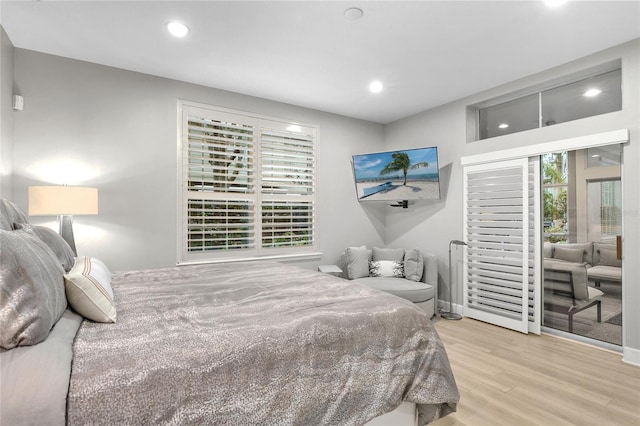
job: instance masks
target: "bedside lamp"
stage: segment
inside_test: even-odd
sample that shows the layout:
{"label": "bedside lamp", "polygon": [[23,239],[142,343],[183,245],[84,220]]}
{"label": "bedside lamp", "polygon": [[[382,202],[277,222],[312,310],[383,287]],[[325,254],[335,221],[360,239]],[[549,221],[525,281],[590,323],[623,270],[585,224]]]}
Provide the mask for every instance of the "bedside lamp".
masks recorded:
{"label": "bedside lamp", "polygon": [[33,186],[28,188],[29,208],[29,216],[38,216],[57,215],[59,222],[59,233],[68,244],[76,255],[77,255],[72,226],[73,219],[73,215],[93,215],[98,214],[98,193],[97,188],[66,186]]}

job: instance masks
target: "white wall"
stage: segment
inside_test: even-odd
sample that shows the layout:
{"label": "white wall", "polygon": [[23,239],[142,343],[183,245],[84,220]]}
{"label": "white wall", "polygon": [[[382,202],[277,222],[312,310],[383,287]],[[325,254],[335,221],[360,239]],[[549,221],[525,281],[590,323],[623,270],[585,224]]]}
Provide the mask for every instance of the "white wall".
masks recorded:
{"label": "white wall", "polygon": [[13,141],[14,137],[12,100],[13,90],[14,66],[13,56],[14,54],[14,48],[4,29],[0,25],[0,197],[10,199],[13,197],[12,190],[12,175]]}
{"label": "white wall", "polygon": [[[624,146],[623,185],[624,258],[623,265],[623,309],[625,357],[640,363],[640,291],[640,282],[636,279],[640,274],[640,209],[640,101],[640,40],[636,40],[562,66],[416,115],[385,126],[385,149],[391,149],[438,145],[440,166],[452,166],[446,173],[448,187],[443,194],[443,200],[411,208],[407,211],[387,210],[385,226],[385,240],[389,246],[422,247],[437,254],[440,261],[440,299],[447,295],[448,277],[448,242],[462,236],[462,169],[459,162],[461,156],[478,154],[626,128],[630,131],[630,143]],[[468,106],[503,95],[619,58],[622,59],[623,93],[623,107],[622,111],[476,142],[467,142],[469,122],[466,112]],[[454,292],[454,303],[461,303],[461,288]]]}
{"label": "white wall", "polygon": [[[383,239],[384,211],[362,209],[357,202],[350,163],[351,154],[383,149],[384,133],[381,125],[209,88],[15,48],[15,84],[25,98],[25,111],[15,115],[15,138],[13,172],[13,198],[21,208],[27,210],[27,187],[46,183],[95,186],[99,191],[99,216],[75,216],[74,229],[79,254],[91,255],[103,260],[114,270],[122,270],[172,266],[176,263],[177,210],[177,98],[320,125],[320,142],[318,154],[318,235],[323,258],[301,264],[310,268],[321,263],[334,263],[345,246],[364,244],[381,245]],[[31,217],[32,223],[45,223],[55,228],[54,218]]]}

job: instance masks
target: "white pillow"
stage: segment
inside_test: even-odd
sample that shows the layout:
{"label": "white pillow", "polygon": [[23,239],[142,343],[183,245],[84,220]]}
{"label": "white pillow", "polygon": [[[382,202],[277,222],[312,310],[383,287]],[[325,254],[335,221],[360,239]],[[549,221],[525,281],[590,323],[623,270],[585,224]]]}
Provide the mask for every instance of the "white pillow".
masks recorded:
{"label": "white pillow", "polygon": [[399,262],[387,260],[380,261],[371,261],[369,268],[369,276],[374,277],[385,277],[404,278],[404,266],[403,262]]}
{"label": "white pillow", "polygon": [[111,276],[110,272],[104,263],[97,259],[89,257],[82,256],[77,258],[73,267],[65,276],[65,287],[66,295],[69,305],[77,312],[86,318],[97,322],[112,323],[116,322],[116,312],[113,293],[111,286]]}

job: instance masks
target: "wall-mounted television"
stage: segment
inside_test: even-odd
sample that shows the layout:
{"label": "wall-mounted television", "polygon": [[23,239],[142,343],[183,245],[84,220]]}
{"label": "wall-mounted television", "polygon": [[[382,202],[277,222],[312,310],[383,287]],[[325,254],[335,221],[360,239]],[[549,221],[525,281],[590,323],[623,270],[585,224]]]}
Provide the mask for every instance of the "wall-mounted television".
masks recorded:
{"label": "wall-mounted television", "polygon": [[352,163],[358,201],[386,201],[425,200],[440,199],[439,168],[438,164],[437,147],[422,148],[352,155]]}

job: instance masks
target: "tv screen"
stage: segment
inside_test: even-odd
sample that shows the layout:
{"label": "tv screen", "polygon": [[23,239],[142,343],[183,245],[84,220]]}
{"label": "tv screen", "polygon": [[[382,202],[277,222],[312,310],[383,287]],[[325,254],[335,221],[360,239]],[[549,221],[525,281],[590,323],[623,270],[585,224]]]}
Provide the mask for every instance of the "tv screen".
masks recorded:
{"label": "tv screen", "polygon": [[357,155],[353,155],[352,162],[358,201],[391,201],[440,199],[439,171],[437,153],[437,147],[422,148],[392,151]]}

